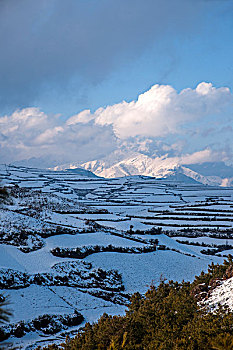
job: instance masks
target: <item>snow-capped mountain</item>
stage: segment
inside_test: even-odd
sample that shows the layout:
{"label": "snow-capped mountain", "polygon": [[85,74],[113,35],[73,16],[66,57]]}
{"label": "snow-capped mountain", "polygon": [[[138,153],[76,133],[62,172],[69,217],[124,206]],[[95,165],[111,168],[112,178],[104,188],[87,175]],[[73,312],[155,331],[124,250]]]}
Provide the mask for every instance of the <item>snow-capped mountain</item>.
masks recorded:
{"label": "snow-capped mountain", "polygon": [[198,164],[184,165],[179,164],[179,159],[175,157],[171,158],[165,157],[167,156],[153,158],[141,153],[132,153],[120,160],[119,154],[114,154],[112,158],[110,157],[100,160],[95,160],[82,163],[67,164],[51,168],[54,170],[62,170],[80,168],[93,172],[95,175],[106,178],[112,178],[137,175],[152,176],[150,177],[160,178],[179,179],[186,182],[190,180],[191,182],[194,181],[207,185],[232,186],[233,182],[233,168],[224,164],[223,162]]}

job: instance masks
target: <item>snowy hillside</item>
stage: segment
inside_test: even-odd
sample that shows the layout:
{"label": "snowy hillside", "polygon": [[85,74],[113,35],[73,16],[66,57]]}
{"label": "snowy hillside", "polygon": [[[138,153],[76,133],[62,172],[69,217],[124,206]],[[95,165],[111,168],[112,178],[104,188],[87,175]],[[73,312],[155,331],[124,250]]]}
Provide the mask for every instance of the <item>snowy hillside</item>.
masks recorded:
{"label": "snowy hillside", "polygon": [[205,301],[204,305],[209,307],[210,309],[214,310],[219,307],[219,305],[223,306],[224,307],[228,307],[232,312],[233,310],[233,277],[221,282],[220,285],[215,288],[211,293],[210,297]]}
{"label": "snowy hillside", "polygon": [[[74,332],[87,321],[96,321],[103,312],[110,314],[123,314],[132,293],[137,291],[144,293],[152,281],[158,285],[162,274],[164,279],[185,280],[193,280],[194,276],[207,269],[209,262],[221,263],[233,248],[233,189],[228,187],[207,186],[194,181],[183,181],[187,175],[184,169],[181,178],[172,176],[168,168],[166,180],[142,176],[132,176],[113,179],[94,177],[88,172],[72,171],[54,171],[14,166],[0,165],[0,187],[6,186],[0,195],[0,294],[8,295],[13,313],[9,325],[5,327],[5,338],[17,347],[32,349],[34,345],[63,339],[69,332]],[[52,326],[42,327],[46,322]]]}
{"label": "snowy hillside", "polygon": [[[113,155],[112,159],[109,157],[103,160],[96,160],[78,164],[67,164],[51,168],[54,170],[64,170],[69,169],[82,168],[92,172],[98,176],[108,178],[112,178],[137,175],[151,176],[157,178],[172,178],[176,179],[181,178],[184,180],[192,182],[194,180],[200,183],[208,185],[231,186],[233,182],[233,168],[220,162],[216,163],[206,163],[197,165],[180,165],[178,158],[156,157],[152,158],[146,155],[139,153],[133,153],[131,152],[127,158],[125,155]],[[124,156],[123,160],[118,159]]]}

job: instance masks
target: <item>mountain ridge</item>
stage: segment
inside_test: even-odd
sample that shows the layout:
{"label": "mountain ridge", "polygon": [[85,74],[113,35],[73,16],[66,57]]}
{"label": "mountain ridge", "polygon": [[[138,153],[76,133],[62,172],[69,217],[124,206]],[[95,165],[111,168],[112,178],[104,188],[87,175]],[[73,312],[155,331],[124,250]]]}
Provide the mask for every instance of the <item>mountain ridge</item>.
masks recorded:
{"label": "mountain ridge", "polygon": [[185,182],[187,182],[189,178],[191,183],[193,181],[207,185],[228,187],[233,185],[233,168],[227,165],[223,162],[206,162],[202,164],[180,164],[179,159],[177,158],[157,157],[153,158],[141,153],[130,153],[129,155],[121,160],[108,158],[100,160],[94,160],[82,163],[74,163],[59,165],[53,168],[49,168],[52,170],[70,170],[78,168],[84,169],[93,173],[97,176],[107,178],[113,178],[138,175],[141,175],[153,177],[160,179],[170,179],[185,176]]}

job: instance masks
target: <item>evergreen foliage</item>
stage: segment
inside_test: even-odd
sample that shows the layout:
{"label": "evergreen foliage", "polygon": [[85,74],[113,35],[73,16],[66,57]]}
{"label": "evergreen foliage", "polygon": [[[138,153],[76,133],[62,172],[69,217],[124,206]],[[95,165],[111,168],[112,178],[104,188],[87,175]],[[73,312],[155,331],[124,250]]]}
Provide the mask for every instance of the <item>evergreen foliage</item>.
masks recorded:
{"label": "evergreen foliage", "polygon": [[4,205],[5,204],[6,204],[9,199],[9,194],[6,188],[1,186],[0,184],[0,206]]}
{"label": "evergreen foliage", "polygon": [[9,321],[9,317],[11,314],[11,313],[6,307],[8,303],[6,299],[3,295],[0,295],[0,342],[5,339],[4,336],[5,334],[1,327],[1,324],[5,323]]}
{"label": "evergreen foliage", "polygon": [[11,312],[10,311],[6,309],[7,303],[8,305],[6,298],[2,295],[0,295],[0,324],[4,323],[9,321],[9,317],[11,314]]}
{"label": "evergreen foliage", "polygon": [[181,283],[170,281],[166,284],[163,280],[158,287],[151,286],[144,296],[138,293],[134,294],[125,316],[111,316],[104,314],[95,324],[86,323],[85,327],[73,339],[67,338],[64,344],[59,345],[50,345],[45,349],[55,350],[59,349],[70,350],[113,350],[117,349],[136,350],[171,350],[175,349],[188,350],[196,350],[233,349],[233,313],[228,310],[220,307],[217,312],[213,313],[199,307],[192,291],[199,283],[208,283],[214,278],[223,278],[226,272],[232,265],[232,257],[222,265],[211,265],[207,273],[203,273],[197,277],[192,284],[185,282]]}
{"label": "evergreen foliage", "polygon": [[195,276],[195,279],[192,285],[195,286],[202,283],[206,285],[208,285],[214,280],[232,277],[231,275],[227,277],[227,273],[230,269],[233,276],[233,257],[229,253],[228,258],[228,260],[224,260],[223,264],[216,264],[212,263],[208,268],[208,272],[207,273],[201,272],[200,276]]}
{"label": "evergreen foliage", "polygon": [[0,187],[0,199],[4,199],[8,197],[9,195],[7,189],[4,187]]}

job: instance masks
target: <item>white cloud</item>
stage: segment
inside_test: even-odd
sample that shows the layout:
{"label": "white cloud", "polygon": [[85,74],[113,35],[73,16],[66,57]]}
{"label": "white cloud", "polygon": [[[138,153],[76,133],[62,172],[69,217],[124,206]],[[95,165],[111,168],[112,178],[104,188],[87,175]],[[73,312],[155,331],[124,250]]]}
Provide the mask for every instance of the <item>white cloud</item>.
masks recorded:
{"label": "white cloud", "polygon": [[[1,161],[8,162],[32,157],[53,156],[58,162],[81,161],[103,157],[117,148],[136,151],[161,157],[166,154],[170,157],[179,157],[181,163],[186,164],[226,158],[226,154],[219,149],[227,149],[229,142],[229,133],[225,133],[225,127],[229,131],[232,108],[233,96],[227,87],[215,88],[212,84],[202,82],[194,89],[187,88],[178,93],[172,86],[155,85],[149,90],[139,96],[136,101],[123,102],[104,108],[100,108],[93,113],[89,110],[85,110],[71,117],[66,121],[58,116],[48,116],[37,108],[27,108],[15,111],[12,115],[0,117],[0,153]],[[214,125],[215,136],[210,139],[212,131],[208,131]],[[225,118],[225,110],[231,113]],[[218,132],[222,134],[222,138],[216,136]],[[230,143],[229,153],[232,147]],[[192,140],[189,135],[193,135]]]}
{"label": "white cloud", "polygon": [[22,159],[26,159],[32,157],[44,157],[49,156],[55,159],[59,162],[85,160],[91,158],[102,156],[113,150],[115,146],[115,138],[111,127],[95,125],[94,123],[85,124],[81,123],[75,124],[62,122],[60,117],[54,116],[49,116],[42,112],[36,108],[28,108],[15,111],[12,115],[0,117],[0,162],[10,162]]}
{"label": "white cloud", "polygon": [[69,124],[84,122],[94,119],[96,124],[101,125],[112,125],[115,133],[119,138],[123,139],[136,136],[163,137],[169,134],[179,133],[181,131],[180,127],[185,123],[197,120],[212,114],[220,113],[228,102],[233,101],[233,97],[229,89],[225,87],[217,88],[213,87],[211,83],[202,82],[194,89],[185,89],[178,93],[173,87],[166,85],[155,85],[149,90],[139,96],[137,101],[125,102],[99,109],[91,115],[89,110],[84,111],[68,120]]}
{"label": "white cloud", "polygon": [[46,130],[36,137],[35,142],[35,143],[43,145],[44,144],[54,143],[54,142],[56,138],[59,134],[63,135],[64,131],[64,128],[60,126],[56,126],[56,127],[49,129]]}
{"label": "white cloud", "polygon": [[47,115],[42,112],[37,108],[26,108],[21,110],[17,110],[10,116],[5,116],[0,118],[0,126],[6,135],[10,134],[14,131],[18,130],[19,131],[25,129],[27,130],[36,128],[38,131],[42,129],[46,126],[48,125],[48,119]]}
{"label": "white cloud", "polygon": [[93,114],[92,116],[90,110],[85,110],[81,112],[80,113],[73,116],[68,119],[66,123],[68,125],[74,125],[78,123],[87,123],[93,119]]}

